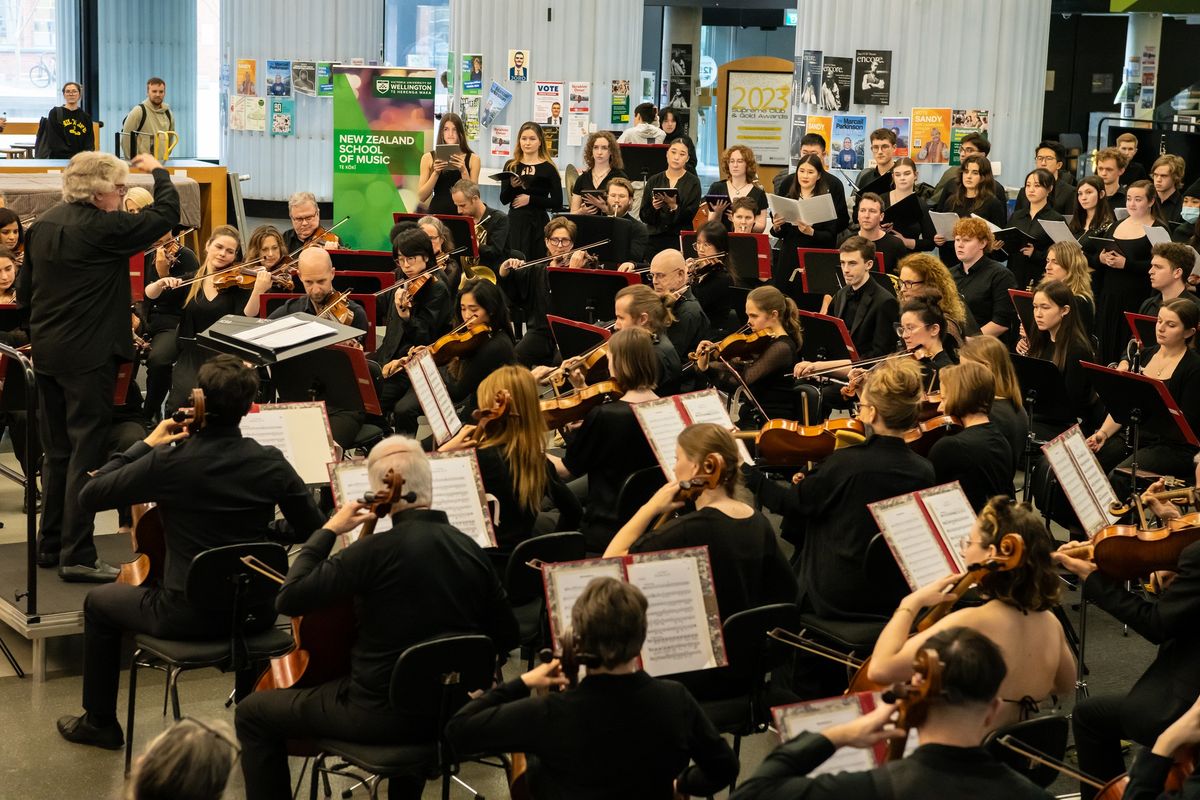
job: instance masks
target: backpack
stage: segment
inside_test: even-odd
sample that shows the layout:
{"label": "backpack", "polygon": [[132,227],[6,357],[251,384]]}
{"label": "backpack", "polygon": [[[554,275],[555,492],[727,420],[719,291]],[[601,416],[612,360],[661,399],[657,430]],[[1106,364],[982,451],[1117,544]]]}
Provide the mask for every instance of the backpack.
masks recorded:
{"label": "backpack", "polygon": [[[136,127],[134,128],[133,133],[140,133],[144,127],[147,118],[149,113],[144,101],[143,101],[125,117],[122,123],[122,127],[136,109],[141,109],[142,113],[141,117]],[[174,129],[173,116],[169,108],[165,110],[167,116],[169,128]],[[135,143],[131,142],[130,148],[133,154],[140,152]],[[130,139],[136,139],[132,135]]]}
{"label": "backpack", "polygon": [[[46,159],[50,158],[49,151],[48,132],[47,134],[48,122],[47,117],[41,117],[39,121],[37,132],[35,138],[35,144],[34,157],[38,159]],[[53,114],[53,110],[49,113]]]}

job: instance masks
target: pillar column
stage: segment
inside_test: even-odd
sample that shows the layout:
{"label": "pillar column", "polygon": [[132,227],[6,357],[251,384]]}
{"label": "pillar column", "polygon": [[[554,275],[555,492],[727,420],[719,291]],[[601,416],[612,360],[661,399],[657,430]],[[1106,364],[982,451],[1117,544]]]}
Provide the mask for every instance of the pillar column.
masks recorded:
{"label": "pillar column", "polygon": [[[1156,93],[1161,39],[1162,15],[1158,13],[1129,13],[1122,88],[1120,95],[1120,113],[1123,118],[1152,120],[1156,101]],[[1143,81],[1143,74],[1147,71],[1154,76],[1153,82],[1147,86]],[[1147,54],[1154,60],[1150,64],[1146,63]],[[1143,102],[1148,93],[1149,101]]]}

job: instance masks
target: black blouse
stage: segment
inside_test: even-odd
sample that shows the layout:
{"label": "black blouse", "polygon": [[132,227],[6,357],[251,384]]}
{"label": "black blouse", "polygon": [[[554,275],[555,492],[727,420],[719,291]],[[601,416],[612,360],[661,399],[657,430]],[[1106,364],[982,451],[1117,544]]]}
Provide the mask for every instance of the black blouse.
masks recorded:
{"label": "black blouse", "polygon": [[[724,195],[729,197],[731,203],[737,199],[748,199],[756,205],[756,215],[768,209],[768,203],[766,192],[756,184],[752,184],[747,192],[735,198],[731,195],[727,181],[719,180],[712,183],[708,190],[707,195]],[[720,220],[728,230],[732,230],[732,224],[727,211]]]}
{"label": "black blouse", "polygon": [[[664,239],[669,236],[677,238],[683,230],[690,230],[701,201],[701,188],[698,178],[690,172],[685,172],[673,185],[665,171],[648,177],[643,190],[643,199],[639,212],[639,217],[647,226],[649,236]],[[673,187],[678,190],[679,195],[676,209],[672,211],[664,205],[661,209],[654,208],[652,201],[653,188]],[[654,252],[645,253],[648,258],[658,251],[651,247]]]}

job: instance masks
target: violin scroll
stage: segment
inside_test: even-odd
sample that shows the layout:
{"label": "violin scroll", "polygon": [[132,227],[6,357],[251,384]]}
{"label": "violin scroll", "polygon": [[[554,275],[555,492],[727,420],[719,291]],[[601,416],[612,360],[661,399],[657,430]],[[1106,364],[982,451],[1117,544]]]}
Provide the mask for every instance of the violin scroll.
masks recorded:
{"label": "violin scroll", "polygon": [[[908,682],[896,684],[884,697],[885,701],[894,702],[896,707],[895,728],[901,732],[924,724],[931,703],[942,696],[942,671],[944,667],[936,650],[928,647],[916,652],[913,664],[914,674]],[[907,740],[905,736],[888,741],[888,761],[902,758]]]}
{"label": "violin scroll", "polygon": [[186,427],[190,436],[194,435],[205,427],[206,422],[205,415],[205,397],[202,389],[194,388],[191,393],[191,407],[181,407],[172,416],[173,421]]}

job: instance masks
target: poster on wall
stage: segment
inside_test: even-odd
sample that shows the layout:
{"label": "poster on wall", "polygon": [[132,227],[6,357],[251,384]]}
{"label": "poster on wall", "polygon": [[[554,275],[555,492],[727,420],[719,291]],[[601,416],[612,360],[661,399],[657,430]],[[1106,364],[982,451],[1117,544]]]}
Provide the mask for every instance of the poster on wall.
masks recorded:
{"label": "poster on wall", "polygon": [[538,124],[559,126],[563,125],[563,117],[565,105],[564,86],[563,82],[537,81],[535,85],[533,118]]}
{"label": "poster on wall", "polygon": [[542,129],[545,137],[547,150],[551,157],[557,157],[559,150],[559,141],[560,127],[552,125],[543,125]]}
{"label": "poster on wall", "polygon": [[507,125],[494,125],[490,130],[490,147],[489,151],[490,155],[507,159],[511,158],[512,154],[511,137],[511,127]]}
{"label": "poster on wall", "polygon": [[291,98],[270,98],[270,136],[292,136],[296,133],[294,127],[295,115],[295,100]]}
{"label": "poster on wall", "polygon": [[316,96],[316,62],[310,61],[292,61],[292,80],[293,88],[296,93],[311,96]]}
{"label": "poster on wall", "polygon": [[836,168],[845,170],[860,169],[864,166],[867,148],[867,119],[865,115],[848,115],[838,114],[833,117],[830,145],[832,166]]}
{"label": "poster on wall", "polygon": [[822,82],[822,71],[823,51],[805,50],[799,60],[798,67],[802,83],[799,96],[799,102],[808,105],[818,105],[818,89]]}
{"label": "poster on wall", "polygon": [[829,144],[831,136],[832,122],[832,117],[825,115],[807,115],[805,125],[806,133],[820,135],[826,143],[826,147],[824,163],[827,168],[829,165]]}
{"label": "poster on wall", "polygon": [[641,71],[641,97],[640,102],[654,102],[655,94],[656,73],[653,71]]}
{"label": "poster on wall", "polygon": [[911,115],[911,148],[910,155],[916,163],[939,164],[947,164],[949,160],[949,145],[951,108],[917,108],[913,107]]}
{"label": "poster on wall", "polygon": [[797,113],[792,115],[791,134],[791,141],[789,165],[789,170],[794,170],[799,158],[801,142],[806,133],[806,127],[807,119],[806,115]]}
{"label": "poster on wall", "polygon": [[508,80],[516,82],[524,82],[528,81],[529,71],[529,57],[530,55],[528,50],[508,50]]}
{"label": "poster on wall", "polygon": [[898,137],[893,155],[897,158],[910,156],[910,117],[881,117],[880,126],[891,130]]}
{"label": "poster on wall", "polygon": [[789,164],[791,138],[789,122],[793,74],[784,72],[753,72],[729,71],[727,78],[727,89],[725,113],[725,147],[741,143],[753,149],[759,165],[784,167]]}
{"label": "poster on wall", "polygon": [[420,160],[434,142],[434,103],[437,72],[427,69],[335,65],[333,69],[333,185],[334,217],[350,219],[338,230],[341,239],[355,249],[390,250],[386,225],[380,226],[379,219],[391,219],[391,213],[416,211]]}
{"label": "poster on wall", "polygon": [[[683,115],[690,115],[692,100],[693,78],[693,52],[691,44],[671,44],[668,96],[663,108],[669,108]],[[688,127],[685,122],[681,129],[686,133]]]}
{"label": "poster on wall", "polygon": [[478,96],[482,94],[482,82],[483,56],[479,54],[463,54],[462,59],[461,71],[462,95],[467,96]]}
{"label": "poster on wall", "polygon": [[229,130],[254,131],[261,132],[265,131],[266,103],[264,98],[241,95],[235,95],[230,102],[228,118]]}
{"label": "poster on wall", "polygon": [[496,81],[491,81],[487,99],[479,115],[479,126],[484,127],[489,127],[495,119],[512,100],[512,93],[500,86]]}
{"label": "poster on wall", "polygon": [[876,105],[888,105],[890,101],[891,71],[892,54],[891,50],[857,50],[855,57],[855,77],[853,102],[857,104]]}
{"label": "poster on wall", "polygon": [[481,98],[477,96],[461,98],[461,109],[468,140],[478,141],[480,125],[479,120],[480,116]]}
{"label": "poster on wall", "polygon": [[292,87],[291,62],[287,60],[268,60],[266,73],[267,95],[274,97],[291,97],[293,92]]}
{"label": "poster on wall", "polygon": [[961,165],[961,156],[960,152],[962,139],[970,133],[979,133],[987,138],[988,134],[990,113],[986,110],[976,109],[952,109],[951,114],[950,143],[949,164],[955,166]]}
{"label": "poster on wall", "polygon": [[614,124],[630,123],[630,85],[628,80],[612,80],[611,85],[611,98],[610,121]]}
{"label": "poster on wall", "polygon": [[317,85],[317,94],[321,97],[334,97],[333,66],[332,62],[318,62],[316,67]]}
{"label": "poster on wall", "polygon": [[253,96],[257,95],[256,81],[257,63],[256,59],[237,59],[235,72],[236,94],[243,96]]}
{"label": "poster on wall", "polygon": [[567,135],[568,146],[581,146],[589,132],[590,118],[590,82],[571,82],[569,85]]}
{"label": "poster on wall", "polygon": [[852,62],[850,58],[824,56],[822,63],[822,79],[819,105],[822,110],[829,111],[844,111],[849,109],[850,97]]}

